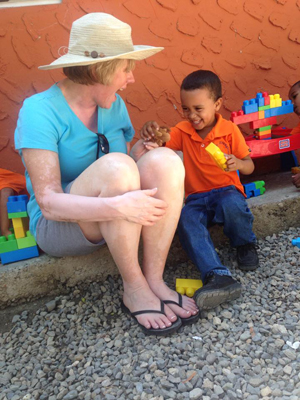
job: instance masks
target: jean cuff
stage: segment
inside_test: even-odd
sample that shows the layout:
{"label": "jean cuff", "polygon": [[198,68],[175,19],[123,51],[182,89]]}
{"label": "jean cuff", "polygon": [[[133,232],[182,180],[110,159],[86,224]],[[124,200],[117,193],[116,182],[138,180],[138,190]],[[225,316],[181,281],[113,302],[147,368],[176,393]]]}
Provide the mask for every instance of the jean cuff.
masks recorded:
{"label": "jean cuff", "polygon": [[232,276],[231,272],[227,269],[226,270],[224,269],[215,269],[211,271],[208,275],[209,276],[215,274],[217,274],[223,276]]}

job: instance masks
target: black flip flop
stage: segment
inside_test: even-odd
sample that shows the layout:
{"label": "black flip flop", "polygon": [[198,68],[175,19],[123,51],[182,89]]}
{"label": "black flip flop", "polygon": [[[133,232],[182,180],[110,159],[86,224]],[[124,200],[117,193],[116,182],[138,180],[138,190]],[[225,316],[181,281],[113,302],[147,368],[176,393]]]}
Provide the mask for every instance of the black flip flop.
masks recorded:
{"label": "black flip flop", "polygon": [[[200,311],[195,315],[191,315],[191,316],[187,318],[182,318],[181,316],[182,325],[190,325],[198,321],[200,317]],[[182,296],[179,292],[178,295],[179,300],[178,302],[171,300],[163,300],[163,301],[166,305],[171,304],[178,306],[182,308]]]}
{"label": "black flip flop", "polygon": [[165,302],[161,301],[161,309],[160,311],[156,310],[144,310],[135,312],[131,312],[125,305],[121,299],[121,307],[122,311],[128,314],[135,319],[135,320],[141,328],[143,332],[147,335],[151,335],[164,336],[171,334],[175,332],[181,327],[182,323],[181,319],[178,316],[176,321],[169,327],[168,327],[161,329],[147,328],[143,325],[139,323],[140,322],[136,319],[136,315],[139,315],[149,313],[157,313],[161,314],[166,315],[164,311],[164,303]]}

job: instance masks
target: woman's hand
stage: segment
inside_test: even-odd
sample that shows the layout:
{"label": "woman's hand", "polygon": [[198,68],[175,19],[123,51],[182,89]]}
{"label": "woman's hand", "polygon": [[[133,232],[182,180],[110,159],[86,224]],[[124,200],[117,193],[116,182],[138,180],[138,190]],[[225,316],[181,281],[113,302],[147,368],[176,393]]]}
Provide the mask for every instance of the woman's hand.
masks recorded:
{"label": "woman's hand", "polygon": [[158,147],[159,147],[157,144],[149,141],[146,141],[141,139],[136,142],[136,143],[132,148],[130,152],[130,156],[137,162],[143,155],[149,151]]}
{"label": "woman's hand", "polygon": [[168,206],[166,202],[160,199],[154,197],[157,192],[157,188],[152,188],[154,189],[140,190],[128,192],[121,196],[119,196],[120,201],[118,205],[118,210],[121,214],[121,218],[127,220],[125,221],[136,223],[145,226],[152,226],[162,218],[165,214]]}

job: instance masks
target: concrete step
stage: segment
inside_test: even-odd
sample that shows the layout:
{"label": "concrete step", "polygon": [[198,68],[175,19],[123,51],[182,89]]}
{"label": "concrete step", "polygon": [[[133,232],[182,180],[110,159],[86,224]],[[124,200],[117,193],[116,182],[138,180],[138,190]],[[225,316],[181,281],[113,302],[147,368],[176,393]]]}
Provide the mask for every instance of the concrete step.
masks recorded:
{"label": "concrete step", "polygon": [[[4,266],[0,263],[0,308],[24,302],[45,296],[62,294],[69,288],[83,282],[87,283],[99,280],[103,280],[109,275],[116,275],[118,271],[106,246],[87,256],[57,258],[48,256],[44,254],[39,257],[10,264]],[[255,216],[254,231],[258,238],[262,238],[292,227],[298,227],[300,223],[300,192],[291,183],[291,172],[285,172],[256,177],[252,180],[264,180],[266,184],[266,193],[261,196],[249,199],[247,203]],[[176,235],[170,250],[167,264],[172,265],[172,263],[187,260],[186,256],[181,247]],[[221,227],[212,227],[211,236],[216,246],[223,244],[226,239],[223,234]],[[252,181],[250,176],[247,181]]]}

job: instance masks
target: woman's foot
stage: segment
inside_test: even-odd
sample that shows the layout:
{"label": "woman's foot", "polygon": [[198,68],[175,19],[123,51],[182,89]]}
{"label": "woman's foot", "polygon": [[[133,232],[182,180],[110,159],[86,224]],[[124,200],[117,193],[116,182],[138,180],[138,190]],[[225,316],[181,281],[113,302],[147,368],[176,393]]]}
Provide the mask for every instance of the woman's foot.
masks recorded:
{"label": "woman's foot", "polygon": [[170,302],[171,301],[175,303],[179,303],[179,296],[177,292],[171,289],[167,286],[163,280],[155,281],[147,280],[149,285],[151,289],[158,298],[164,301],[169,301],[166,303],[170,309],[178,316],[183,320],[189,318],[198,314],[199,310],[194,300],[195,299],[190,298],[186,296],[182,296],[182,306],[177,305]]}
{"label": "woman's foot", "polygon": [[[165,329],[171,327],[174,322],[178,319],[176,314],[170,307],[165,305],[163,310],[164,314],[161,311],[161,301],[153,292],[146,283],[139,287],[134,288],[130,287],[124,283],[124,289],[123,302],[126,307],[130,312],[137,320],[139,324],[143,326],[147,329]],[[142,313],[137,315],[133,315],[135,312],[148,310],[151,312],[147,313]],[[157,312],[152,312],[149,310],[157,311]]]}

